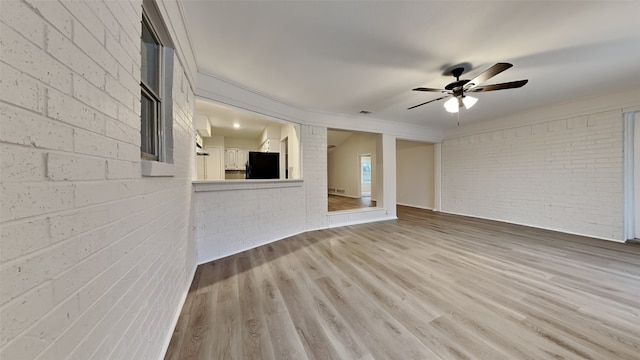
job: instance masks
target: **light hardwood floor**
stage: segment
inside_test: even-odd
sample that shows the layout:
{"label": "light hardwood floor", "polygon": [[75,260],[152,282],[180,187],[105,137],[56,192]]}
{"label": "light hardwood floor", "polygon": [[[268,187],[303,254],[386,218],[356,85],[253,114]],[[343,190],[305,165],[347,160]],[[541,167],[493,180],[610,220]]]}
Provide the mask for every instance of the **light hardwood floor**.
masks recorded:
{"label": "light hardwood floor", "polygon": [[640,246],[616,243],[514,225],[399,207],[397,220],[309,232],[199,266],[165,359],[510,359],[640,359]]}
{"label": "light hardwood floor", "polygon": [[343,196],[328,194],[328,211],[333,211],[350,210],[362,208],[372,207],[376,207],[376,202],[371,200],[371,197],[352,198]]}

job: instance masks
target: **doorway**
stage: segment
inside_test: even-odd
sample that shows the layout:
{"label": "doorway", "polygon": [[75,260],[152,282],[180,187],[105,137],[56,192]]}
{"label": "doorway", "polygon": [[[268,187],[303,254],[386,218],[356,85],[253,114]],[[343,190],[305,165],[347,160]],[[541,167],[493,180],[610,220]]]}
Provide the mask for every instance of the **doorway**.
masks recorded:
{"label": "doorway", "polygon": [[282,165],[280,168],[281,173],[280,176],[281,179],[289,179],[291,175],[290,173],[289,175],[289,163],[288,142],[288,136],[281,140],[281,142],[280,156],[281,156],[280,162]]}
{"label": "doorway", "polygon": [[436,144],[408,140],[396,139],[396,204],[401,205],[432,210],[435,208],[436,188]]}
{"label": "doorway", "polygon": [[377,207],[376,198],[380,193],[378,186],[381,182],[377,175],[382,166],[380,159],[381,149],[380,144],[383,137],[379,134],[343,130],[327,129],[327,178],[328,212],[338,211],[367,212]]}
{"label": "doorway", "polygon": [[358,156],[359,160],[360,185],[360,197],[371,197],[371,173],[372,175],[371,166],[371,154],[362,154]]}

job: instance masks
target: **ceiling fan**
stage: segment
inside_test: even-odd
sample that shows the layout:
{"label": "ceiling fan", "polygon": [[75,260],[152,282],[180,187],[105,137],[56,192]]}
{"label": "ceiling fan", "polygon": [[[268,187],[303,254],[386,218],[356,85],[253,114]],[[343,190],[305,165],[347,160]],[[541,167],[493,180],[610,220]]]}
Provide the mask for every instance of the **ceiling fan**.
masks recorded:
{"label": "ceiling fan", "polygon": [[411,109],[433,102],[451,97],[451,99],[445,102],[444,106],[447,111],[456,114],[463,105],[467,110],[477,102],[477,98],[465,95],[471,92],[484,92],[523,87],[529,80],[521,80],[510,82],[481,86],[479,85],[491,78],[513,66],[511,63],[497,63],[482,73],[471,80],[464,79],[460,81],[460,77],[465,70],[463,67],[457,67],[451,70],[451,74],[456,78],[456,81],[449,83],[444,89],[426,88],[422,87],[411,89],[415,91],[438,92],[448,94],[446,95],[417,105],[407,108]]}

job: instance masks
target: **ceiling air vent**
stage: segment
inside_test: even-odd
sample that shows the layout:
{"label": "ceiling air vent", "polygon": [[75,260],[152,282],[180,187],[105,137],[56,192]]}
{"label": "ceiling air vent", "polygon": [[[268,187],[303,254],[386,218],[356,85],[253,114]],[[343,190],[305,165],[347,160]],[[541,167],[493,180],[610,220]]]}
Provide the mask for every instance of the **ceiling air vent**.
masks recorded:
{"label": "ceiling air vent", "polygon": [[358,113],[363,114],[370,114],[373,112],[371,111],[366,110],[362,110]]}

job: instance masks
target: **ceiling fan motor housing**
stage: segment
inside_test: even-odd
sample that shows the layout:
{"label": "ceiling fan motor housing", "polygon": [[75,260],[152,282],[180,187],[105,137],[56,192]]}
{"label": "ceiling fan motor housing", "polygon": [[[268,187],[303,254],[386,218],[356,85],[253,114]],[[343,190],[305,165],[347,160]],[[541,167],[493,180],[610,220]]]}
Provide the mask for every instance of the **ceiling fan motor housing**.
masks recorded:
{"label": "ceiling fan motor housing", "polygon": [[460,67],[452,69],[451,73],[456,79],[456,81],[448,84],[445,87],[446,90],[455,90],[462,87],[470,81],[471,80],[460,80],[460,77],[464,71],[464,68]]}
{"label": "ceiling fan motor housing", "polygon": [[468,83],[471,80],[464,79],[466,80],[459,80],[451,83],[445,86],[445,89],[448,90],[452,90],[454,91],[458,89],[459,88],[461,89],[464,85]]}

